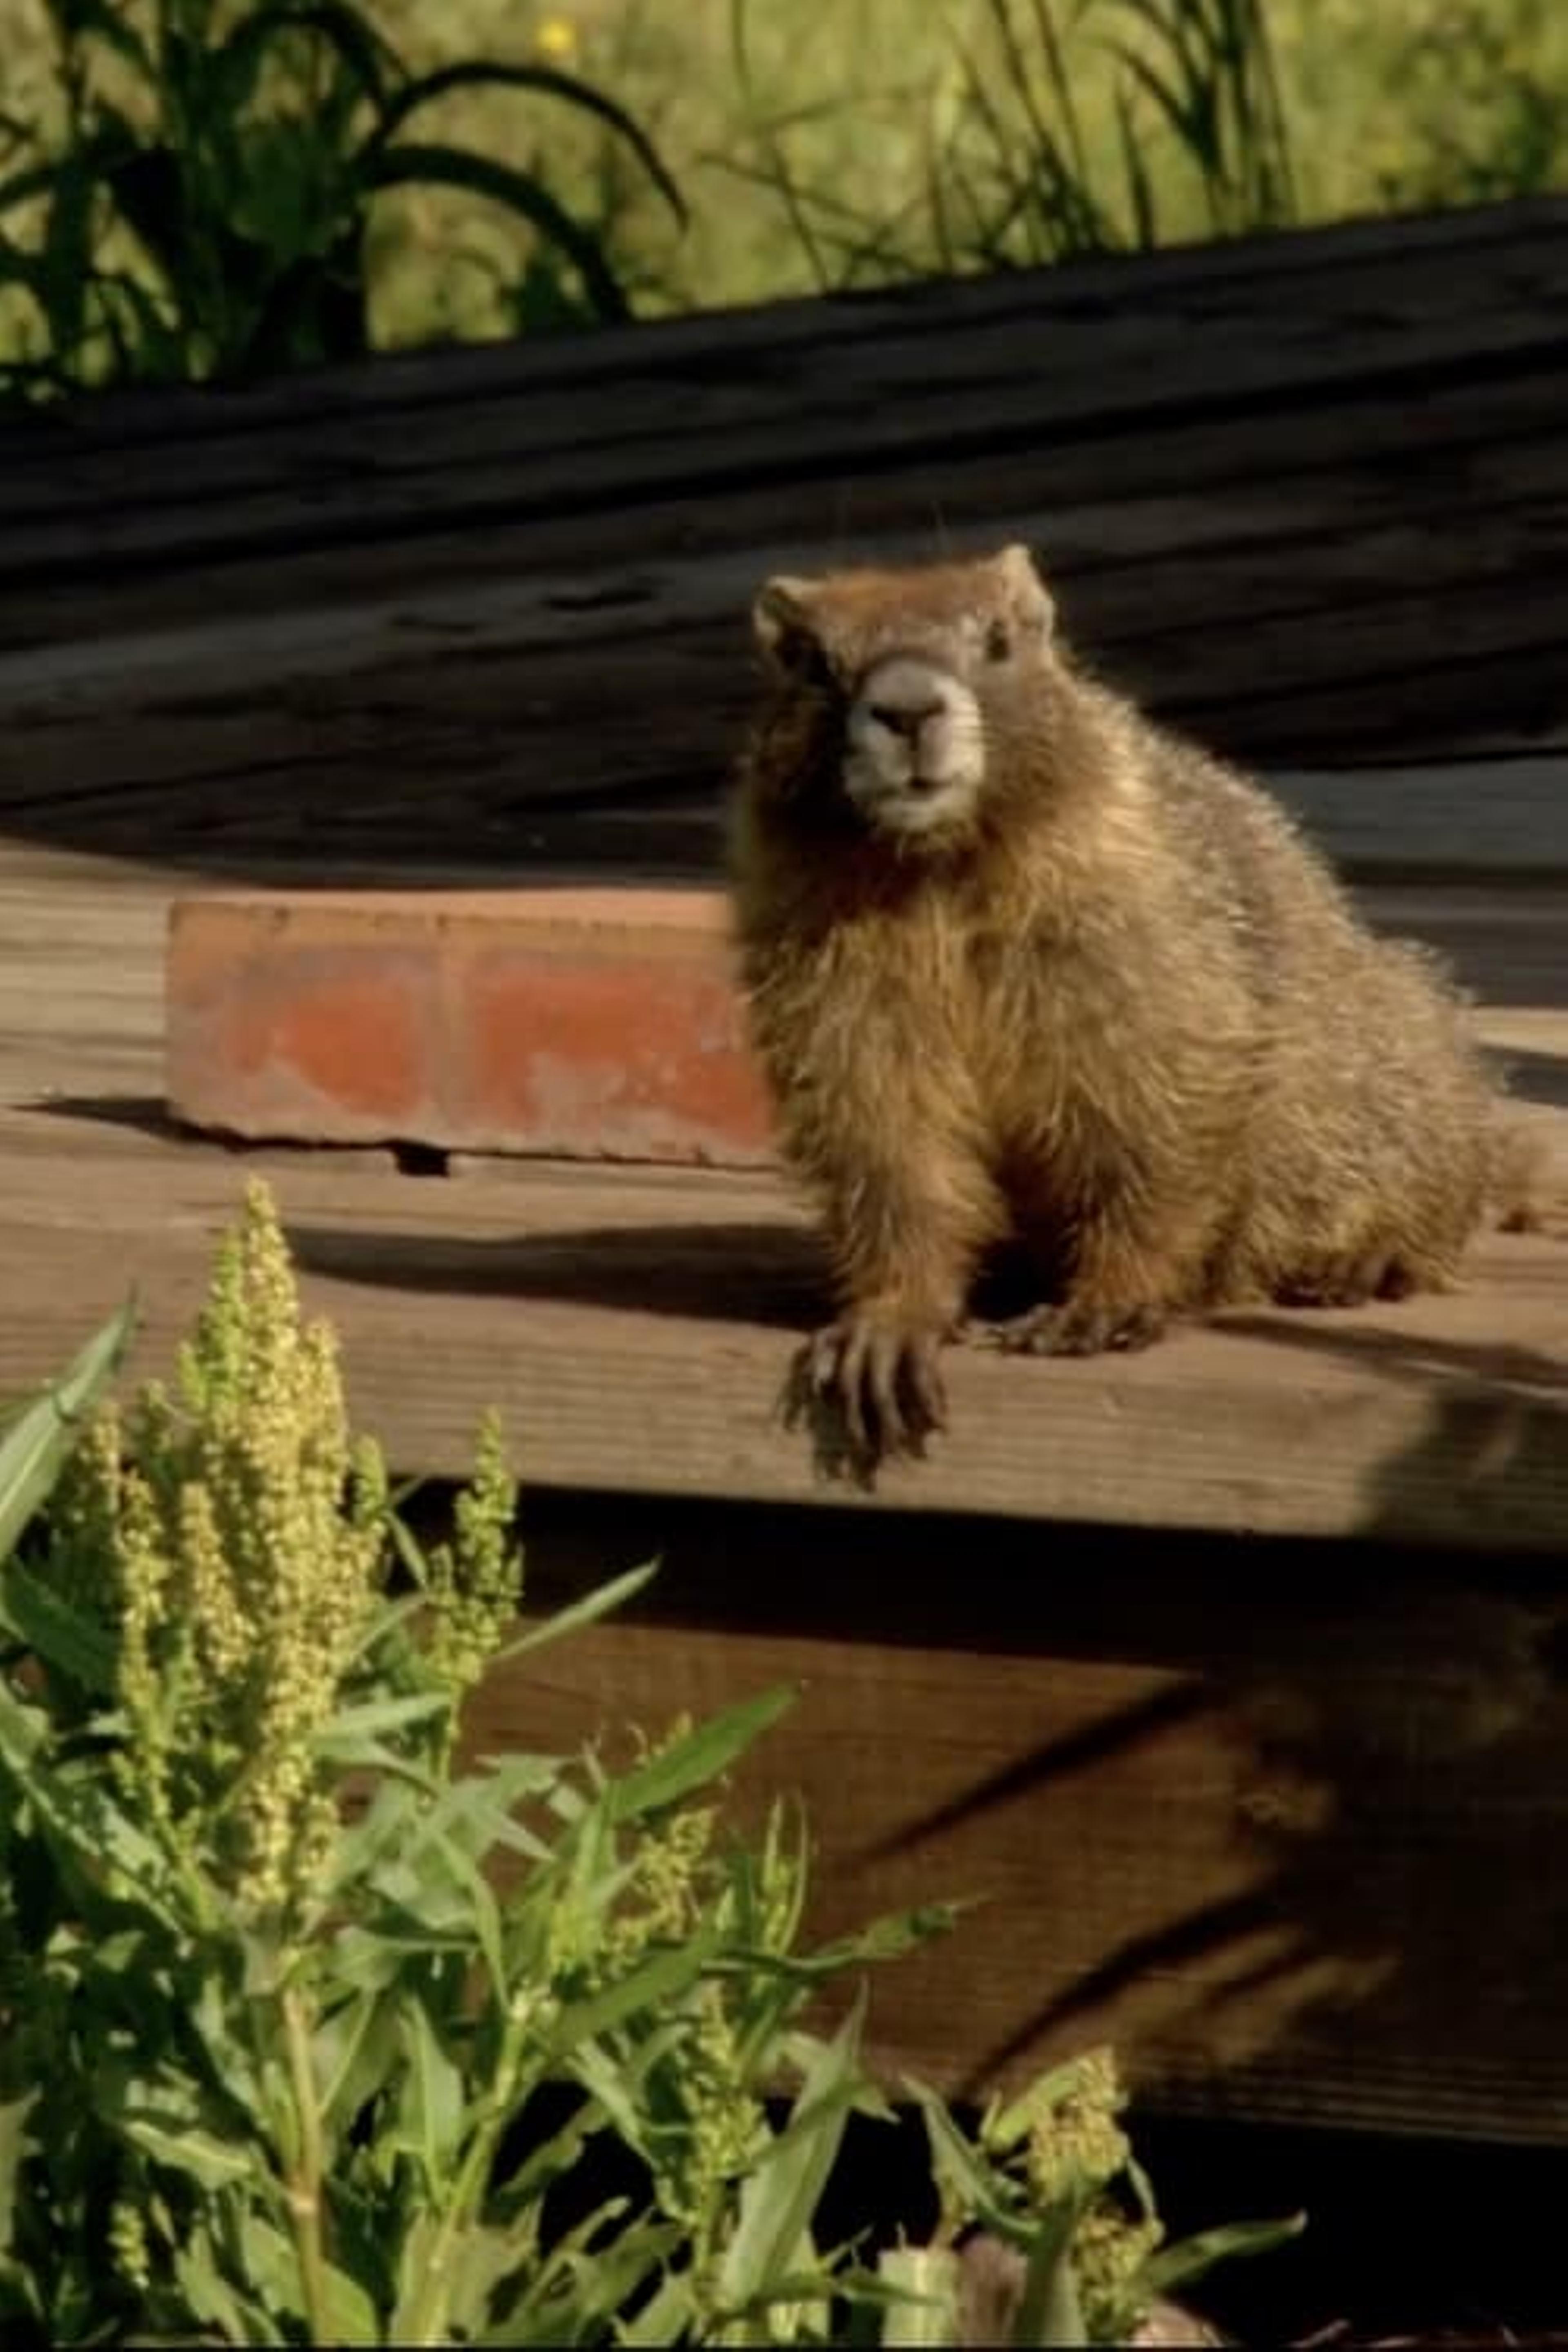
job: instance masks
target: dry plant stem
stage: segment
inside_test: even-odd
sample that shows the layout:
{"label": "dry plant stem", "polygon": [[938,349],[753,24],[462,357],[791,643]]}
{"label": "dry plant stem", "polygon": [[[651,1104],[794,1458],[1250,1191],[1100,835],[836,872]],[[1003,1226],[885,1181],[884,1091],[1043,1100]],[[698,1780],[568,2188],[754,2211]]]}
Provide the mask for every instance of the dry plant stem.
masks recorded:
{"label": "dry plant stem", "polygon": [[312,2344],[328,2345],[334,2341],[321,2233],[322,2157],[321,2121],[311,2055],[310,2027],[302,1997],[296,1987],[285,1988],[280,2001],[298,2126],[297,2154],[287,2182],[287,2195]]}

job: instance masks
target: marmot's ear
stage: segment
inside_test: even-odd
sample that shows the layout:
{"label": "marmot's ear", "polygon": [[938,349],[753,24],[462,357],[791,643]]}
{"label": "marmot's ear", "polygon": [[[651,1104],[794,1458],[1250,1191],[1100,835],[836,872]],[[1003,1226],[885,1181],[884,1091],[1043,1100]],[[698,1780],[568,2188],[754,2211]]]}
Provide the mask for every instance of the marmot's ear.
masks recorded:
{"label": "marmot's ear", "polygon": [[994,570],[1004,587],[1012,608],[1019,621],[1048,632],[1054,621],[1054,603],[1041,577],[1029,549],[1022,543],[1011,543],[1001,551],[994,560]]}
{"label": "marmot's ear", "polygon": [[807,579],[777,574],[765,582],[754,599],[752,611],[752,630],[758,646],[772,658],[781,659],[787,641],[816,638],[816,625],[811,607],[816,583]]}

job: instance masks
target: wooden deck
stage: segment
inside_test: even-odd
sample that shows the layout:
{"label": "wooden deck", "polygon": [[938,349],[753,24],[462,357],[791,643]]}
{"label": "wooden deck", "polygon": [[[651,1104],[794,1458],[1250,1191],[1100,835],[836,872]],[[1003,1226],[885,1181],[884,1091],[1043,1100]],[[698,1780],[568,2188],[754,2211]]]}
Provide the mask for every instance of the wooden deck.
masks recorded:
{"label": "wooden deck", "polygon": [[[1568,1911],[1543,1864],[1568,1832],[1558,1562],[1568,1533],[1568,203],[1541,205],[381,365],[236,394],[136,399],[0,431],[0,1391],[50,1372],[135,1281],[150,1370],[189,1315],[250,1168],[275,1181],[310,1300],[340,1321],[354,1411],[407,1469],[460,1469],[480,1409],[500,1404],[531,1496],[539,1598],[662,1548],[668,1570],[642,1613],[486,1690],[479,1737],[547,1741],[798,1677],[807,1696],[742,1789],[801,1785],[825,1847],[822,1923],[943,1892],[991,1894],[985,1923],[879,1988],[879,2053],[956,2084],[1113,2032],[1148,2089],[1176,2105],[1561,2138],[1568,2130],[1568,2013],[1552,1987]],[[1080,645],[1164,712],[1268,768],[1353,877],[1374,919],[1452,954],[1549,1141],[1558,1193],[1545,1234],[1485,1241],[1465,1293],[1349,1315],[1237,1316],[1126,1362],[1012,1363],[956,1352],[952,1433],[867,1495],[825,1478],[776,1406],[793,1337],[821,1306],[812,1235],[773,1178],[473,1160],[423,1173],[390,1151],[235,1153],[173,1133],[162,1115],[160,952],[168,896],[203,877],[457,882],[711,870],[717,796],[747,683],[743,613],[752,583],[773,566],[1023,534],[1037,541]]]}
{"label": "wooden deck", "polygon": [[1144,1356],[1050,1363],[953,1351],[953,1428],[921,1464],[891,1465],[870,1496],[825,1475],[805,1433],[782,1425],[778,1401],[795,1336],[826,1310],[810,1229],[781,1182],[766,1175],[474,1159],[441,1177],[402,1172],[391,1150],[229,1152],[174,1132],[162,1113],[161,954],[172,877],[157,869],[16,846],[0,855],[0,1007],[4,1007],[0,1254],[9,1312],[0,1324],[0,1391],[47,1374],[135,1278],[144,1297],[148,1356],[162,1355],[199,1294],[215,1237],[256,1165],[276,1181],[310,1298],[341,1325],[358,1406],[405,1470],[459,1471],[486,1404],[501,1406],[531,1484],[591,1491],[994,1513],[1081,1523],[1310,1536],[1359,1534],[1561,1549],[1568,1507],[1568,1013],[1530,1001],[1563,932],[1568,893],[1521,893],[1500,925],[1485,893],[1385,890],[1374,911],[1447,945],[1489,995],[1482,1029],[1522,1064],[1556,1167],[1562,1210],[1542,1235],[1488,1237],[1464,1292],[1346,1314],[1247,1313],[1181,1332]]}
{"label": "wooden deck", "polygon": [[243,392],[129,399],[65,420],[0,425],[0,824],[17,835],[133,853],[427,862],[458,834],[468,860],[622,859],[686,867],[710,858],[712,804],[749,685],[743,613],[758,573],[866,550],[912,551],[1029,535],[1056,575],[1068,629],[1110,674],[1220,748],[1288,770],[1495,760],[1485,778],[1385,776],[1378,794],[1322,799],[1327,837],[1356,860],[1568,870],[1558,814],[1568,732],[1568,446],[1561,429],[1568,362],[1568,199],[960,284],[800,304],[472,352],[416,356]]}

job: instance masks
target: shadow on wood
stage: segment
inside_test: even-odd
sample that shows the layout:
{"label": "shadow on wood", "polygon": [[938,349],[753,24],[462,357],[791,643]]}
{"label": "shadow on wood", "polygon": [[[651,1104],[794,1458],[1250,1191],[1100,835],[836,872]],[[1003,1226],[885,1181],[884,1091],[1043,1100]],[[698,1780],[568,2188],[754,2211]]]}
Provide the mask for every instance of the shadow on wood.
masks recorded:
{"label": "shadow on wood", "polygon": [[289,1242],[298,1263],[308,1270],[398,1291],[481,1296],[498,1300],[536,1298],[630,1309],[650,1315],[805,1329],[830,1312],[826,1269],[811,1233],[784,1223],[678,1223],[480,1238],[319,1226],[289,1221]]}
{"label": "shadow on wood", "polygon": [[535,1497],[540,1597],[580,1586],[585,1556],[604,1573],[659,1543],[667,1566],[637,1615],[493,1677],[475,1701],[474,1745],[551,1744],[632,1718],[651,1727],[784,1678],[801,1685],[801,1705],[736,1777],[742,1812],[776,1789],[805,1793],[820,1856],[815,1924],[830,1934],[884,1907],[981,1896],[948,1939],[876,1979],[870,2028],[879,2059],[976,2092],[1102,2036],[1118,2041],[1149,2095],[1173,2109],[1550,2138],[1568,2136],[1568,2016],[1557,1958],[1568,1936],[1568,1885],[1545,1862],[1568,1834],[1568,1605],[1523,1563],[1473,1564],[1411,1550],[1105,1536],[889,1516],[879,1520]]}
{"label": "shadow on wood", "polygon": [[1555,1495],[1563,1524],[1568,1528],[1568,1359],[1501,1339],[1468,1342],[1383,1329],[1354,1332],[1295,1318],[1244,1316],[1229,1318],[1232,1327],[1283,1349],[1373,1365],[1384,1378],[1420,1392],[1425,1402],[1425,1426],[1415,1438],[1385,1455],[1367,1477],[1363,1531],[1370,1538],[1451,1539],[1466,1517],[1503,1547],[1509,1542],[1511,1506],[1530,1498],[1528,1517],[1539,1521],[1542,1496]]}

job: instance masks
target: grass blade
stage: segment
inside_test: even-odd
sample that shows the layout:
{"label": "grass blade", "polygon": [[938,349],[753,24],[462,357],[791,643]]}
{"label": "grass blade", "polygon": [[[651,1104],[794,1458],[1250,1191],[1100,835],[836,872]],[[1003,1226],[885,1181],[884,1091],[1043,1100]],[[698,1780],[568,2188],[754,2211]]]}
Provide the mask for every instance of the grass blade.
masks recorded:
{"label": "grass blade", "polygon": [[576,270],[590,300],[603,321],[621,321],[631,316],[626,297],[598,239],[572,216],[538,180],[489,158],[443,146],[402,142],[393,148],[372,148],[361,160],[367,185],[374,189],[422,184],[449,186],[488,198],[522,219],[564,253]]}
{"label": "grass blade", "polygon": [[628,143],[679,222],[685,223],[689,213],[678,186],[647,134],[624,108],[577,77],[543,65],[510,65],[477,61],[455,63],[412,79],[384,103],[377,127],[375,142],[382,148],[415,110],[456,89],[484,88],[526,90],[555,97],[596,118]]}
{"label": "grass blade", "polygon": [[9,1556],[28,1521],[50,1491],[64,1459],[75,1443],[83,1420],[121,1363],[135,1324],[135,1302],[132,1299],[87,1343],[62,1377],[20,1413],[0,1439],[0,1559]]}

